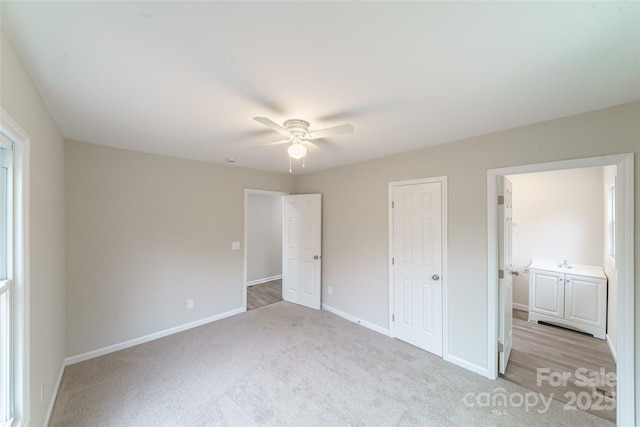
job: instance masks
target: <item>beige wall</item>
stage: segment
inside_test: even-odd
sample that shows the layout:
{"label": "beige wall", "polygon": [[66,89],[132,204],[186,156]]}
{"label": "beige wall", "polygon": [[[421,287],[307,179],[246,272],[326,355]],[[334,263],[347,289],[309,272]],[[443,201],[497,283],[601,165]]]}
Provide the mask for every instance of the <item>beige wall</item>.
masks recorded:
{"label": "beige wall", "polygon": [[[30,234],[30,317],[30,407],[31,425],[38,426],[43,424],[53,397],[53,392],[61,371],[65,354],[65,261],[64,150],[63,139],[47,110],[40,96],[12,45],[4,34],[1,33],[0,104],[16,123],[27,132],[30,138],[30,162],[29,166],[30,194],[30,216],[29,220]],[[40,388],[43,381],[45,385],[44,401],[40,400]]]}
{"label": "beige wall", "polygon": [[[80,142],[66,141],[67,233],[67,356],[73,356],[155,333],[241,308],[243,304],[243,249],[231,251],[232,241],[243,242],[245,188],[293,192],[295,176],[256,171],[232,166],[185,160],[104,147]],[[186,310],[186,299],[194,299],[194,309]]]}
{"label": "beige wall", "polygon": [[[323,199],[323,303],[384,328],[388,327],[388,275],[387,184],[392,181],[444,175],[448,177],[448,325],[449,355],[481,369],[488,369],[487,256],[487,170],[519,165],[632,152],[640,153],[640,102],[546,122],[385,158],[300,176],[298,183],[298,192],[322,192]],[[635,224],[636,266],[639,258],[640,210],[636,209]],[[640,201],[640,174],[635,174],[635,198]],[[640,311],[640,292],[637,292],[636,313]],[[332,296],[325,293],[328,286],[333,288]]]}
{"label": "beige wall", "polygon": [[603,224],[604,218],[603,167],[574,169],[513,175],[507,176],[513,186],[513,269],[519,272],[519,276],[514,276],[513,302],[515,308],[526,309],[528,305],[528,286],[529,276],[526,271],[532,259],[556,260],[560,262],[565,259],[570,263],[602,266],[604,255],[604,237]]}

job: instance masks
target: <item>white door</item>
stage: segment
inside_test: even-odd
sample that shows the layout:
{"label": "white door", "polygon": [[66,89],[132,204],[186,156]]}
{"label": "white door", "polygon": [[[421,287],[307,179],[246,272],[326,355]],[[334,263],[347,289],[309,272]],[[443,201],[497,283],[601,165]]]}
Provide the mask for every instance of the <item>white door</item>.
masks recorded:
{"label": "white door", "polygon": [[393,305],[393,332],[395,337],[442,357],[443,321],[442,256],[442,184],[437,182],[396,186],[393,190]]}
{"label": "white door", "polygon": [[499,269],[502,273],[499,276],[500,319],[499,324],[499,373],[505,374],[512,346],[512,308],[513,288],[512,265],[512,183],[506,178],[502,176],[499,179],[499,207],[498,211],[499,215]]}
{"label": "white door", "polygon": [[283,280],[282,287],[284,300],[316,309],[321,309],[321,194],[309,194],[305,195],[294,195],[284,196],[283,259]]}

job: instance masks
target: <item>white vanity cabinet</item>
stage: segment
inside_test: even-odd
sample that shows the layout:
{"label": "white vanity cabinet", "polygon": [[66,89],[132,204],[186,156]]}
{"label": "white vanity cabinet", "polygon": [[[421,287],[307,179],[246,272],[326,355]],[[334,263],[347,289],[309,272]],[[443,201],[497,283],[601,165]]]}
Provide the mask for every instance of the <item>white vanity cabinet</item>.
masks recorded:
{"label": "white vanity cabinet", "polygon": [[534,260],[529,268],[530,272],[529,285],[529,321],[536,322],[541,321],[567,327],[591,334],[595,337],[605,340],[607,312],[607,280],[602,267],[573,264],[568,266],[562,266],[558,262]]}

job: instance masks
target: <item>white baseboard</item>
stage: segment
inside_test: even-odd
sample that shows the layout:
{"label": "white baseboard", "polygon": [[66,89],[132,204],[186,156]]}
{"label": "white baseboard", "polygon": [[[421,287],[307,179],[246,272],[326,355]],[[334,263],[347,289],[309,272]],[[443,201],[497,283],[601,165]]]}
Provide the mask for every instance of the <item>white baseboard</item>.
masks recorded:
{"label": "white baseboard", "polygon": [[323,309],[338,316],[350,321],[382,334],[390,337],[390,332],[389,330],[369,322],[363,320],[356,317],[343,312],[325,304],[322,304],[322,309]]}
{"label": "white baseboard", "polygon": [[65,366],[67,366],[97,357],[151,341],[196,327],[219,320],[238,314],[245,312],[245,308],[240,308],[206,318],[193,322],[158,332],[102,348],[66,358],[65,361]]}
{"label": "white baseboard", "polygon": [[50,403],[46,414],[44,426],[48,426],[54,407],[56,399],[58,394],[66,364],[66,358],[62,365],[55,385],[53,391]]}
{"label": "white baseboard", "polygon": [[528,305],[516,303],[512,303],[512,305],[513,309],[514,309],[527,312],[529,311],[529,309]]}
{"label": "white baseboard", "polygon": [[443,357],[444,360],[466,369],[485,377],[492,379],[492,378],[489,374],[489,370],[485,367],[480,366],[472,363],[453,355],[449,354],[445,354]]}
{"label": "white baseboard", "polygon": [[615,348],[610,339],[608,333],[606,336],[606,341],[608,345],[610,351],[615,363],[617,364],[617,353]]}
{"label": "white baseboard", "polygon": [[274,276],[265,278],[248,281],[246,285],[247,287],[272,281],[280,279],[282,279],[282,275],[278,275]]}
{"label": "white baseboard", "polygon": [[[390,330],[368,322],[324,304],[322,304],[322,309],[337,315],[343,318],[380,333],[387,336],[391,336]],[[488,368],[471,363],[456,356],[450,355],[446,355],[442,358],[449,362],[471,371],[485,377],[490,378]]]}

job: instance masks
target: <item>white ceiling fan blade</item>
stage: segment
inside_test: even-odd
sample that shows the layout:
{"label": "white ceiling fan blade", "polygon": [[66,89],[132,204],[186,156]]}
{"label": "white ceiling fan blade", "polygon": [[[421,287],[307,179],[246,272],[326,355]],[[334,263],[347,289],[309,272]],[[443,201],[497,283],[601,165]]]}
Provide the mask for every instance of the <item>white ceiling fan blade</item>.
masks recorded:
{"label": "white ceiling fan blade", "polygon": [[318,139],[325,138],[331,136],[349,133],[351,133],[355,130],[353,126],[349,124],[345,124],[338,126],[324,129],[312,132],[308,135],[310,139]]}
{"label": "white ceiling fan blade", "polygon": [[283,134],[287,134],[287,130],[285,128],[281,126],[269,119],[264,117],[254,117],[254,120],[266,126]]}
{"label": "white ceiling fan blade", "polygon": [[310,141],[305,141],[304,145],[306,145],[309,149],[311,151],[322,151],[323,149],[321,146],[314,142],[309,140]]}
{"label": "white ceiling fan blade", "polygon": [[250,147],[255,149],[262,148],[263,148],[289,143],[292,141],[290,139],[286,139],[286,140],[277,141],[269,143],[263,144],[256,146]]}

